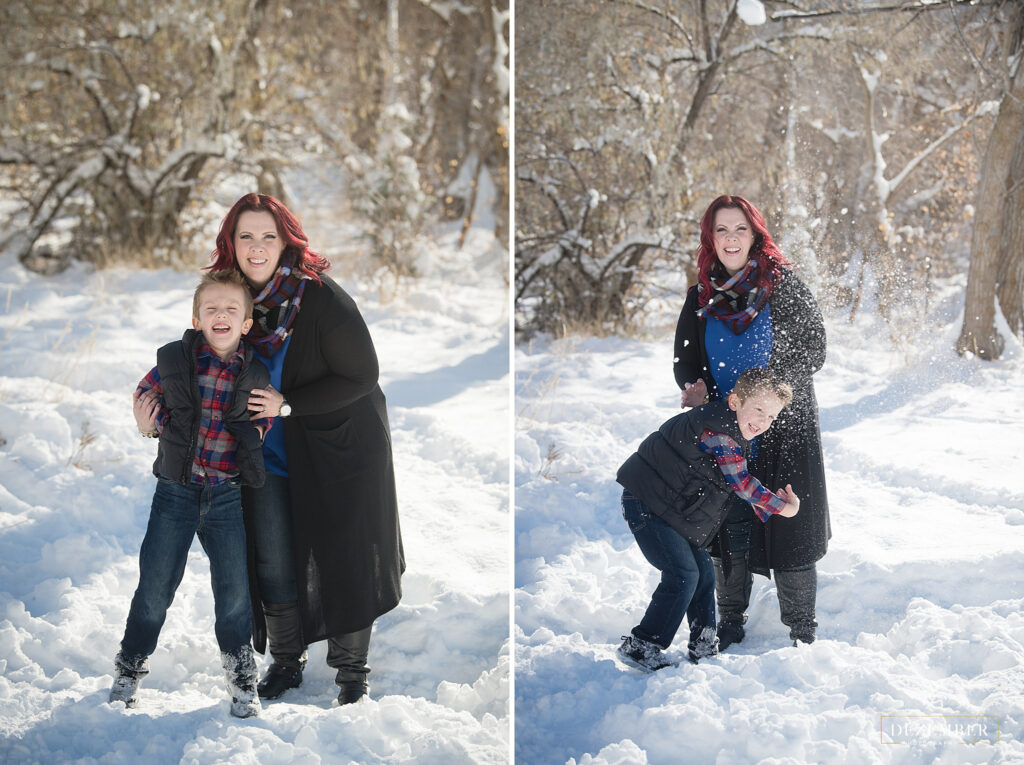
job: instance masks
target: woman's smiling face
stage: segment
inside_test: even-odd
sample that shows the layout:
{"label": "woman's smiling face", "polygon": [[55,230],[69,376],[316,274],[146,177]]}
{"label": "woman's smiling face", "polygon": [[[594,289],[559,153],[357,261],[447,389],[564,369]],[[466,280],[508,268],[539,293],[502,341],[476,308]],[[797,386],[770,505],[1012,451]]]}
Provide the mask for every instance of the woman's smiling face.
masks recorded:
{"label": "woman's smiling face", "polygon": [[712,228],[713,241],[716,255],[730,276],[742,270],[747,263],[754,238],[753,229],[742,210],[737,208],[725,207],[716,211]]}
{"label": "woman's smiling face", "polygon": [[278,267],[285,245],[278,232],[275,217],[268,211],[249,210],[240,214],[236,225],[233,240],[237,265],[250,284],[257,289],[261,289],[270,281]]}

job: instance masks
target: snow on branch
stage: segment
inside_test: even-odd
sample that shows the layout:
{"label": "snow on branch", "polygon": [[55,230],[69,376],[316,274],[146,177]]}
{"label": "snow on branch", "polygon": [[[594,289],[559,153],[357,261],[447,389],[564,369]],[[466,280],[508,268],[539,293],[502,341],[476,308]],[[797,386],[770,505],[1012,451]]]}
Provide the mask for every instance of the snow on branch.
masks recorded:
{"label": "snow on branch", "polygon": [[675,240],[666,227],[657,231],[644,231],[630,234],[612,246],[604,257],[592,259],[596,270],[595,277],[602,279],[614,273],[620,273],[630,268],[622,263],[628,260],[628,256],[637,250],[658,249],[667,249],[671,247]]}
{"label": "snow on branch", "polygon": [[874,102],[880,79],[880,73],[868,71],[862,63],[858,67],[867,96],[866,111],[873,170],[872,180],[879,205],[884,208],[892,197],[903,185],[909,176],[924,162],[951,139],[962,131],[977,117],[988,112],[988,108],[984,105],[957,123],[951,126],[940,136],[914,155],[899,172],[890,179],[885,178],[886,162],[882,153],[882,147],[889,137],[889,133],[879,133],[875,128],[874,112],[875,106]]}
{"label": "snow on branch", "polygon": [[991,4],[1001,0],[951,0],[910,0],[887,4],[871,5],[864,3],[857,5],[852,4],[844,7],[818,10],[798,10],[800,9],[774,11],[770,17],[772,21],[784,21],[847,15],[863,15],[875,13],[900,12],[906,12],[915,13],[933,10],[938,11],[948,8],[952,5],[968,5]]}
{"label": "snow on branch", "polygon": [[640,0],[615,0],[616,2],[636,8],[655,15],[671,23],[687,40],[691,47],[695,47],[691,38],[683,22],[676,16],[670,12],[662,8],[656,7]]}
{"label": "snow on branch", "polygon": [[53,60],[48,62],[48,67],[52,72],[65,75],[76,81],[85,89],[96,105],[109,135],[117,132],[115,126],[119,121],[117,117],[117,111],[104,94],[100,85],[101,75],[87,68],[75,66],[66,61],[59,61]]}
{"label": "snow on branch", "polygon": [[464,16],[471,16],[477,11],[472,6],[452,0],[419,0],[421,5],[436,14],[447,23],[451,23],[451,18],[454,13],[458,13]]}
{"label": "snow on branch", "polygon": [[0,145],[0,164],[32,164],[34,163],[21,152],[10,148],[10,147]]}
{"label": "snow on branch", "polygon": [[911,173],[921,164],[952,138],[967,127],[979,115],[981,109],[967,116],[959,123],[948,128],[943,135],[933,141],[920,152],[915,155],[899,173],[888,182],[890,195],[895,193],[903,184]]}
{"label": "snow on branch", "polygon": [[858,138],[860,133],[844,126],[840,126],[835,128],[826,128],[820,119],[815,118],[806,123],[810,126],[819,131],[834,144],[838,145],[843,138]]}
{"label": "snow on branch", "polygon": [[833,42],[835,38],[831,31],[823,27],[816,25],[795,30],[791,32],[782,32],[766,39],[754,39],[730,49],[727,54],[723,55],[723,59],[728,60],[736,59],[750,52],[763,51],[778,56],[783,54],[773,46],[777,43],[783,43],[795,40],[819,40],[827,42]]}
{"label": "snow on branch", "polygon": [[550,177],[541,177],[532,171],[520,171],[517,175],[517,180],[534,184],[538,186],[543,194],[551,203],[559,217],[563,227],[567,229],[570,227],[569,216],[567,212],[564,208],[556,191],[559,183]]}
{"label": "snow on branch", "polygon": [[65,200],[84,184],[93,180],[105,171],[108,165],[108,160],[101,152],[89,156],[44,189],[32,203],[31,215],[28,226],[18,229],[4,244],[4,255],[13,254],[20,258],[27,255],[36,242],[62,208]]}
{"label": "snow on branch", "polygon": [[509,47],[504,38],[503,28],[510,19],[510,13],[508,9],[501,11],[492,7],[491,11],[494,46],[492,69],[496,79],[496,91],[503,104],[508,99],[510,75],[506,59],[509,54]]}
{"label": "snow on branch", "polygon": [[132,165],[127,168],[133,184],[138,188],[142,196],[149,197],[156,195],[161,186],[185,164],[199,157],[233,157],[241,146],[236,136],[229,134],[220,134],[214,138],[196,137],[167,155],[156,169],[149,169]]}

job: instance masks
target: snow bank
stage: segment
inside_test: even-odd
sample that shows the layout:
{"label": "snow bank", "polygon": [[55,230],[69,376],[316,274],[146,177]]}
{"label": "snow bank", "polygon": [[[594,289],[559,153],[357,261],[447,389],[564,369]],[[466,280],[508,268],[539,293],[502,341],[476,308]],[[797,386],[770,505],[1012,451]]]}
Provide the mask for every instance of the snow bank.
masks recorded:
{"label": "snow bank", "polygon": [[[505,262],[488,231],[473,229],[463,251],[455,249],[456,230],[430,244],[448,265],[447,273],[407,284],[385,305],[337,266],[331,273],[355,295],[375,339],[391,421],[407,567],[402,604],[377,621],[370,653],[372,699],[339,708],[323,642],[312,647],[303,686],[266,705],[259,719],[231,719],[214,634],[208,560],[196,542],[134,711],[107,704],[113,661],[137,579],[137,561],[155,481],[150,471],[157,444],[137,436],[129,399],[137,381],[154,364],[156,347],[178,337],[189,324],[195,274],[117,269],[96,273],[80,265],[50,280],[30,275],[11,258],[0,260],[0,618],[0,755],[1,762],[306,763],[332,762],[507,763],[509,744],[508,441],[508,319]],[[325,230],[315,240],[339,241]]]}
{"label": "snow bank", "polygon": [[[793,647],[779,618],[774,583],[756,576],[745,640],[713,659],[645,675],[624,666],[614,656],[620,640],[639,620],[657,581],[621,517],[616,469],[646,435],[680,409],[671,367],[671,327],[657,341],[537,339],[516,352],[515,510],[516,514],[516,761],[526,764],[668,763],[967,763],[1024,761],[1024,618],[1024,495],[1018,477],[1024,473],[1024,405],[1020,393],[1024,356],[1017,344],[996,364],[960,358],[952,351],[961,320],[952,316],[916,348],[890,351],[877,339],[882,329],[863,315],[850,327],[844,318],[829,323],[829,360],[816,377],[834,533],[827,556],[819,563],[818,639],[813,645]],[[681,660],[685,649],[678,636],[671,650]]]}

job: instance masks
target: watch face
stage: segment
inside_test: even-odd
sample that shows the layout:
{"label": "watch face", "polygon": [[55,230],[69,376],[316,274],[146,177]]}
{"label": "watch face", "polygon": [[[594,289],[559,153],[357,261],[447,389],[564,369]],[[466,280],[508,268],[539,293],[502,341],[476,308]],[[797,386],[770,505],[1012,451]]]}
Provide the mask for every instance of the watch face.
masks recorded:
{"label": "watch face", "polygon": [[286,416],[290,415],[291,411],[291,406],[287,403],[283,403],[280,410],[280,416]]}

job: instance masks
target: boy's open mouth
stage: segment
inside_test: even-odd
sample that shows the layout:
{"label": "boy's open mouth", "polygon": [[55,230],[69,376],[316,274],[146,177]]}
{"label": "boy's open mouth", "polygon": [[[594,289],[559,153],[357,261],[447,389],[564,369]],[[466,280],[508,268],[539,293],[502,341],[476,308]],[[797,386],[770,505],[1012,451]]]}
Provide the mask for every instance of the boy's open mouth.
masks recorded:
{"label": "boy's open mouth", "polygon": [[212,328],[213,333],[222,334],[230,333],[231,329],[229,325],[221,323],[219,324],[215,324]]}

